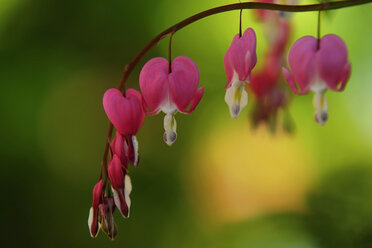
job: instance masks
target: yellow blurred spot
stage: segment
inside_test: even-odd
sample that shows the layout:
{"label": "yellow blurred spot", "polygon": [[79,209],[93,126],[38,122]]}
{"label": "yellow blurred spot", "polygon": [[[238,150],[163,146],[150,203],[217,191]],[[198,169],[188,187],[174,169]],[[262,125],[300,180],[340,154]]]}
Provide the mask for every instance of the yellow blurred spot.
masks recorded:
{"label": "yellow blurred spot", "polygon": [[202,143],[194,150],[192,174],[191,178],[193,186],[193,192],[192,199],[196,199],[196,207],[202,214],[218,222],[229,222],[248,218],[260,214],[285,211],[303,211],[305,196],[313,181],[312,165],[310,155],[296,139],[281,132],[271,135],[264,126],[254,132],[248,125],[240,125],[235,122],[229,126],[224,125],[208,134]]}

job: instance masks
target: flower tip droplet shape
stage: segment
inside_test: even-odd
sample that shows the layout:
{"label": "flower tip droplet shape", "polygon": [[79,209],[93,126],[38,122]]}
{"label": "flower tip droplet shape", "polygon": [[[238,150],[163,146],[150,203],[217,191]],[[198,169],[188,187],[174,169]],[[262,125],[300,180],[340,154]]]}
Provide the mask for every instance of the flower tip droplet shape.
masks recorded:
{"label": "flower tip droplet shape", "polygon": [[328,103],[325,94],[328,89],[335,91],[342,91],[345,87],[350,75],[350,64],[348,61],[347,49],[345,44],[341,38],[333,34],[327,34],[318,41],[315,37],[309,36],[302,37],[294,43],[290,50],[288,59],[291,70],[283,69],[284,76],[288,84],[294,93],[299,94],[306,94],[310,91],[314,92],[313,104],[315,109],[315,113],[314,117],[317,123],[323,126],[328,119]]}
{"label": "flower tip droplet shape", "polygon": [[256,36],[254,30],[249,27],[240,38],[238,34],[234,38],[224,57],[225,70],[227,78],[225,101],[227,104],[232,118],[237,118],[240,114],[242,110],[248,103],[248,94],[246,88],[247,85],[250,81],[250,75],[257,62],[256,47]]}
{"label": "flower tip droplet shape", "polygon": [[148,115],[156,114],[160,111],[165,112],[164,123],[165,132],[163,137],[165,142],[169,145],[173,144],[177,138],[175,114],[178,112],[188,114],[193,112],[200,101],[204,93],[204,87],[198,88],[199,80],[199,72],[195,63],[190,58],[183,56],[173,59],[171,66],[171,71],[169,71],[169,62],[164,58],[158,57],[152,59],[145,64],[140,73],[140,86],[143,97],[145,107]]}
{"label": "flower tip droplet shape", "polygon": [[93,197],[92,206],[89,211],[88,224],[89,229],[91,237],[97,237],[98,234],[100,229],[99,218],[99,205],[101,204],[102,194],[102,180],[101,180],[94,186],[93,191]]}
{"label": "flower tip droplet shape", "polygon": [[104,109],[109,119],[115,127],[117,131],[123,135],[135,135],[138,131],[142,125],[144,120],[145,114],[143,109],[142,100],[141,94],[135,89],[130,89],[126,90],[125,97],[122,94],[118,89],[110,89],[105,92],[103,99],[103,103]]}

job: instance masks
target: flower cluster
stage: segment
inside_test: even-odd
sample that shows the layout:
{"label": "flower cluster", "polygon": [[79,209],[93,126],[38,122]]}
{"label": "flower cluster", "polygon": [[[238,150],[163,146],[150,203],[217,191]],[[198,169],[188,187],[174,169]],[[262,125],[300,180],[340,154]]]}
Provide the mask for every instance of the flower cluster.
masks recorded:
{"label": "flower cluster", "polygon": [[[128,172],[128,163],[138,167],[139,158],[138,153],[138,143],[135,135],[142,125],[145,115],[142,103],[142,98],[139,92],[133,89],[128,89],[125,93],[125,98],[120,91],[116,89],[108,89],[104,95],[103,100],[103,105],[108,118],[117,130],[116,135],[110,145],[111,157],[108,168],[105,183],[100,180],[93,189],[93,201],[88,220],[88,224],[90,231],[92,237],[96,237],[101,228],[110,239],[114,239],[117,233],[117,228],[113,216],[114,210],[117,208],[123,217],[127,218],[129,217],[131,201],[129,197],[132,189],[131,181]],[[111,193],[106,191],[107,180],[111,185]]]}
{"label": "flower cluster", "polygon": [[[153,115],[161,111],[165,113],[164,122],[164,141],[170,146],[177,138],[176,123],[174,116],[177,112],[192,113],[202,98],[204,91],[204,87],[198,88],[199,80],[199,72],[195,63],[187,57],[176,57],[169,67],[169,61],[163,58],[155,58],[146,63],[140,74],[140,86],[142,94],[134,89],[127,89],[124,95],[117,89],[110,89],[105,92],[103,99],[103,106],[108,118],[117,131],[110,145],[110,152],[111,158],[108,165],[106,180],[103,184],[102,178],[93,189],[93,200],[88,219],[88,225],[92,237],[96,237],[101,228],[110,239],[114,239],[117,233],[117,228],[112,215],[116,208],[125,219],[129,217],[131,204],[130,195],[132,187],[128,166],[130,164],[137,167],[139,163],[138,146],[136,135],[143,123],[146,114]],[[110,184],[111,190],[106,188]]]}
{"label": "flower cluster", "polygon": [[[290,49],[288,61],[290,70],[284,68],[286,49],[289,43],[291,30],[289,13],[261,10],[256,12],[258,20],[263,24],[268,47],[259,63],[260,68],[254,72],[257,61],[256,47],[257,43],[255,31],[251,28],[247,28],[243,34],[239,33],[235,35],[224,57],[224,64],[227,80],[225,98],[231,117],[237,119],[248,102],[248,93],[255,95],[256,103],[253,110],[252,118],[254,126],[261,122],[269,123],[273,130],[275,130],[278,111],[286,108],[289,102],[289,93],[283,85],[285,80],[295,94],[305,94],[310,91],[314,91],[315,120],[322,126],[328,118],[328,105],[325,95],[326,90],[343,91],[350,75],[350,63],[348,62],[346,46],[340,37],[331,33],[319,39],[308,35],[296,41]],[[128,89],[123,92],[117,89],[108,89],[103,96],[103,106],[108,118],[117,131],[113,140],[109,134],[107,146],[110,156],[107,164],[107,153],[103,160],[99,182],[93,187],[93,201],[89,213],[88,224],[91,236],[96,237],[101,229],[110,239],[114,239],[118,233],[113,215],[116,208],[125,219],[130,215],[132,183],[129,174],[129,164],[135,167],[139,165],[138,141],[136,135],[143,123],[146,115],[155,115],[160,112],[164,112],[164,142],[170,146],[177,140],[177,134],[176,113],[190,114],[195,110],[204,94],[204,87],[199,87],[199,71],[195,63],[189,57],[181,56],[173,60],[160,57],[150,59],[143,67],[139,76],[140,92],[134,89]],[[297,0],[276,0],[280,3],[295,3]],[[272,0],[262,0],[266,2],[275,2]]]}

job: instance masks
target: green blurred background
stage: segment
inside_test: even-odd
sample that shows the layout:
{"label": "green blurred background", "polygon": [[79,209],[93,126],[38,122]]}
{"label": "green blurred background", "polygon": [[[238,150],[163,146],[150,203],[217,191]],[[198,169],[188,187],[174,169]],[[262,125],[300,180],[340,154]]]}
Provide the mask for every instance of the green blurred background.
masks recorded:
{"label": "green blurred background", "polygon": [[[231,120],[224,99],[225,77],[223,67],[223,56],[238,28],[238,11],[220,14],[200,21],[176,33],[173,40],[174,56],[185,55],[193,59],[199,67],[201,82],[206,88],[204,97],[193,115],[177,114],[179,140],[170,148],[162,140],[162,116],[147,117],[139,135],[141,163],[139,168],[130,168],[133,186],[131,217],[126,220],[115,214],[119,232],[116,241],[111,242],[101,232],[97,239],[90,238],[87,222],[93,187],[97,180],[108,124],[101,102],[105,89],[118,86],[124,65],[155,35],[169,26],[197,12],[234,1],[110,0],[102,1],[80,0],[0,0],[0,78],[1,150],[1,247],[253,247],[257,248],[360,247],[372,247],[372,98],[368,92],[372,92],[372,36],[370,32],[372,21],[372,4],[329,12],[323,19],[322,34],[335,33],[341,36],[347,44],[352,65],[352,75],[346,90],[343,94],[327,92],[330,106],[328,123],[322,128],[314,122],[311,95],[293,98],[290,110],[296,125],[296,131],[292,136],[280,131],[272,136],[264,126],[253,132],[248,119],[250,108],[246,109],[238,120]],[[316,13],[293,14],[294,33],[291,44],[302,35],[316,33]],[[138,88],[138,71],[148,59],[155,56],[168,56],[166,39],[151,50],[132,74],[127,85]],[[252,19],[252,11],[244,11],[243,27],[254,27],[258,36],[258,54],[265,52],[261,25]]]}

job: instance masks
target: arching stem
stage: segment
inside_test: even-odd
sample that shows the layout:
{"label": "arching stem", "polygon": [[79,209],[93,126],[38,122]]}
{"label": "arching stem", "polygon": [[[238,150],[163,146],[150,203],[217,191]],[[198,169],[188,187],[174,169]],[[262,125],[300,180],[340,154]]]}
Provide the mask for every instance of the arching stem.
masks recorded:
{"label": "arching stem", "polygon": [[[285,5],[257,2],[247,2],[231,4],[217,7],[203,11],[185,19],[182,21],[170,27],[159,34],[148,43],[124,68],[123,74],[118,89],[125,93],[125,83],[130,74],[139,61],[153,46],[170,34],[175,32],[194,22],[212,15],[229,11],[247,9],[259,9],[280,11],[293,12],[303,12],[318,11],[331,10],[354,6],[370,3],[372,0],[349,0],[345,1],[341,0],[342,1],[326,2],[318,4],[304,5]],[[109,144],[108,140],[111,140],[112,130],[113,128],[111,123],[109,129],[102,161],[101,166],[106,168],[104,170],[107,177],[107,157]]]}

